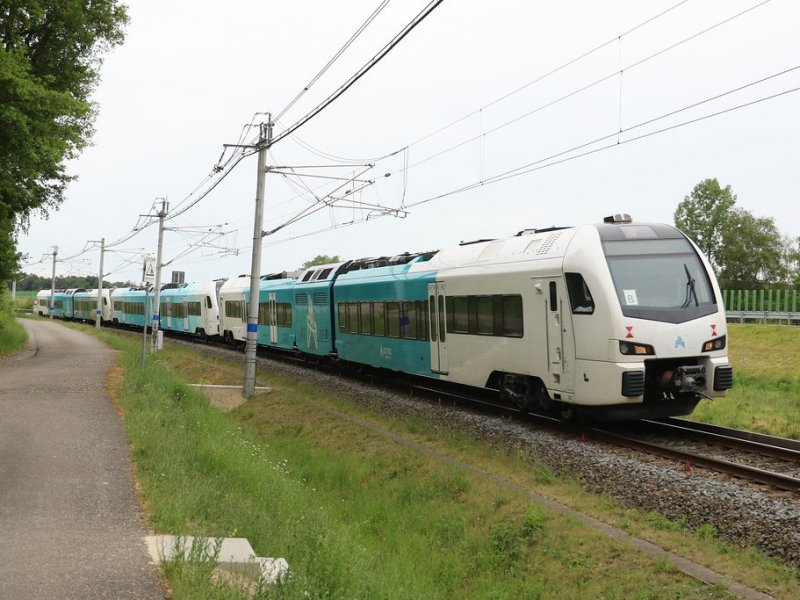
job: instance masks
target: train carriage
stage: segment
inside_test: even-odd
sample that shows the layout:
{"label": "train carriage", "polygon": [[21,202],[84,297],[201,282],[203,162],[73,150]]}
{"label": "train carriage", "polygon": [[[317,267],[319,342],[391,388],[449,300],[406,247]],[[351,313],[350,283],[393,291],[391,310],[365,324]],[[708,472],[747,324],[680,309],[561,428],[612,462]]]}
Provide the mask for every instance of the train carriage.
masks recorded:
{"label": "train carriage", "polygon": [[436,270],[434,318],[447,337],[444,345],[439,338],[440,377],[465,384],[499,389],[502,395],[522,406],[557,406],[568,412],[572,406],[610,418],[632,418],[691,413],[700,397],[721,396],[732,384],[732,372],[727,362],[725,317],[720,293],[708,261],[682,233],[668,225],[633,224],[627,215],[596,225],[524,233],[513,238],[478,243],[462,250],[442,251],[423,267]]}
{"label": "train carriage", "polygon": [[149,326],[152,319],[153,296],[152,292],[148,292],[143,288],[116,288],[111,294],[112,322],[121,325],[140,328],[146,325]]}
{"label": "train carriage", "polygon": [[50,313],[51,290],[40,290],[34,299],[32,312],[41,317],[47,317]]}
{"label": "train carriage", "polygon": [[293,276],[284,272],[278,274],[262,276],[260,284],[259,297],[258,333],[257,339],[258,345],[286,350],[298,351],[294,314],[295,286],[297,279]]}
{"label": "train carriage", "polygon": [[160,293],[159,307],[160,319],[160,328],[173,331],[192,334],[202,337],[215,336],[219,335],[220,327],[218,292],[225,280],[207,282],[197,283],[188,283],[173,287],[169,284],[163,287]]}
{"label": "train carriage", "polygon": [[79,288],[73,288],[71,289],[59,289],[55,291],[51,305],[51,310],[54,318],[66,319],[67,320],[74,318],[74,294],[79,291],[85,291]]}
{"label": "train carriage", "polygon": [[340,359],[424,376],[437,376],[433,370],[428,317],[428,287],[435,279],[435,272],[414,273],[409,271],[415,264],[423,262],[427,257],[421,256],[407,257],[407,261],[394,260],[393,264],[370,266],[349,271],[338,276],[334,285],[336,343],[336,352]]}
{"label": "train carriage", "polygon": [[[77,320],[88,321],[94,321],[96,318],[98,289],[85,289],[76,291],[73,296],[74,308],[73,318]],[[110,292],[112,291],[105,287],[102,291],[101,314],[101,318],[103,322],[109,322],[111,319]]]}
{"label": "train carriage", "polygon": [[227,279],[219,290],[220,323],[219,332],[225,342],[231,344],[238,342],[242,343],[246,340],[247,322],[247,304],[249,300],[250,277],[243,275],[236,278]]}

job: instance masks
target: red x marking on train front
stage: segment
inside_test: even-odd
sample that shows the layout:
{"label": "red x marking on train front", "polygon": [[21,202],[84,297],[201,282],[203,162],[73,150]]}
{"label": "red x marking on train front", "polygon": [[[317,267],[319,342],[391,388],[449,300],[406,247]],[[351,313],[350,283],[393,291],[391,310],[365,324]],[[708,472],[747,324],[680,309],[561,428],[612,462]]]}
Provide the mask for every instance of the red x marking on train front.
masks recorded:
{"label": "red x marking on train front", "polygon": [[712,324],[710,325],[711,329],[711,333],[712,337],[716,336],[718,335],[716,329],[716,324]]}
{"label": "red x marking on train front", "polygon": [[625,328],[627,331],[626,339],[634,338],[633,332],[633,326],[625,326]]}

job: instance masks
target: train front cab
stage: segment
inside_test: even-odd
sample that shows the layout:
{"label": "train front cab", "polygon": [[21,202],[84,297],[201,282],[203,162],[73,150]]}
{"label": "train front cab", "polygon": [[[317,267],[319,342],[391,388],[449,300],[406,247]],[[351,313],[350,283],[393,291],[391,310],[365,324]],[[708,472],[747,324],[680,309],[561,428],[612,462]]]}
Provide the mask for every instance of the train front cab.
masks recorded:
{"label": "train front cab", "polygon": [[720,292],[709,264],[693,243],[675,228],[664,225],[633,224],[626,222],[581,228],[564,259],[565,282],[570,300],[571,319],[575,336],[575,401],[587,414],[610,420],[663,417],[690,414],[700,399],[722,396],[733,384],[732,371],[727,359],[727,330]]}

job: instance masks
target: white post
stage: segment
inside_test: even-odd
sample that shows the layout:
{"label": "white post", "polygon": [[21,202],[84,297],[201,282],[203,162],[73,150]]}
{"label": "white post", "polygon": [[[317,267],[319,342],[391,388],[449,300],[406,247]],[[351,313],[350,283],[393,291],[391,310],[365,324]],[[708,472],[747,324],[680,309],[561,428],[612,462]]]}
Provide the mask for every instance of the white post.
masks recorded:
{"label": "white post", "polygon": [[59,247],[55,246],[53,252],[52,272],[51,287],[51,296],[49,302],[49,316],[52,321],[54,318],[53,313],[53,309],[55,289],[56,259]]}
{"label": "white post", "polygon": [[164,219],[167,213],[168,205],[166,201],[162,200],[161,210],[158,212],[159,222],[159,226],[158,245],[156,263],[156,275],[154,291],[153,312],[152,316],[151,347],[152,352],[158,352],[158,331],[160,323],[160,297],[161,275],[163,249]]}
{"label": "white post", "polygon": [[95,327],[99,329],[101,326],[103,307],[102,301],[103,281],[103,275],[104,253],[105,250],[104,245],[104,238],[101,238],[100,245],[100,261],[98,283],[97,303],[96,310],[96,320]]}
{"label": "white post", "polygon": [[250,300],[248,306],[248,312],[245,357],[245,369],[243,395],[247,398],[253,395],[255,388],[257,336],[258,330],[259,296],[261,264],[262,236],[263,223],[266,165],[266,156],[272,140],[272,128],[271,115],[267,114],[268,122],[260,125],[260,134],[258,144],[257,188],[250,283]]}

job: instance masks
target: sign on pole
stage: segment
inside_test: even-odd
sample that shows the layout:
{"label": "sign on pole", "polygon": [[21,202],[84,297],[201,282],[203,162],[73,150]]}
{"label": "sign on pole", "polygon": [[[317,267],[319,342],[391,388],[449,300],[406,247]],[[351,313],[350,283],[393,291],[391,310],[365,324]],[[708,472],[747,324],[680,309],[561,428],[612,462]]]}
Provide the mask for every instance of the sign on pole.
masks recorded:
{"label": "sign on pole", "polygon": [[152,258],[146,258],[144,262],[143,278],[143,282],[153,284],[155,283],[155,265],[156,261]]}

